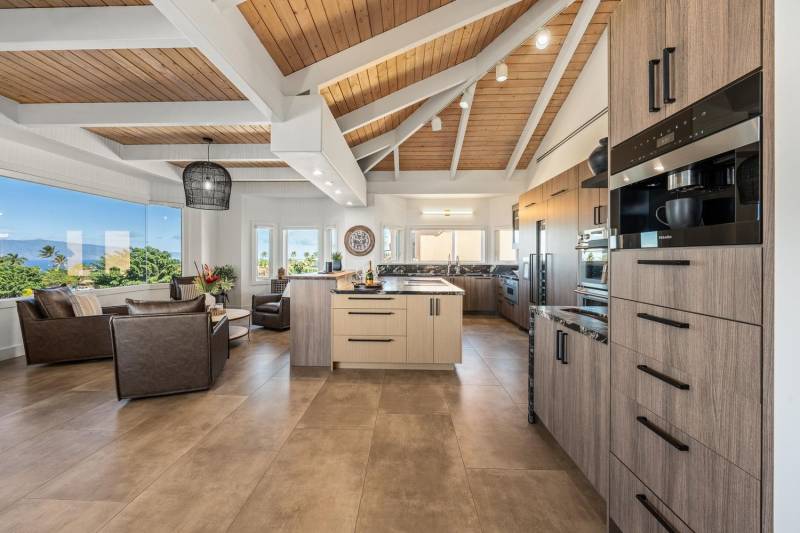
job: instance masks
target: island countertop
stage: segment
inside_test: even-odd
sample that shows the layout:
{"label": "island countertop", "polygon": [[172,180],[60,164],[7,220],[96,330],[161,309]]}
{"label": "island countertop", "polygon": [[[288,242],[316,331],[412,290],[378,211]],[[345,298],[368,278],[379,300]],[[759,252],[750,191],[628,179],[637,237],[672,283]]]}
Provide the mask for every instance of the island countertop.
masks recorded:
{"label": "island countertop", "polygon": [[426,277],[422,278],[404,277],[386,277],[379,280],[384,284],[381,290],[371,290],[357,289],[350,283],[332,290],[331,292],[337,294],[391,294],[444,295],[464,295],[465,291],[461,288],[448,282],[441,278],[437,277]]}
{"label": "island countertop", "polygon": [[331,279],[338,280],[338,279],[354,275],[356,271],[348,270],[343,271],[336,271],[328,273],[324,272],[316,272],[300,274],[291,274],[287,275],[287,278],[292,279],[302,280]]}

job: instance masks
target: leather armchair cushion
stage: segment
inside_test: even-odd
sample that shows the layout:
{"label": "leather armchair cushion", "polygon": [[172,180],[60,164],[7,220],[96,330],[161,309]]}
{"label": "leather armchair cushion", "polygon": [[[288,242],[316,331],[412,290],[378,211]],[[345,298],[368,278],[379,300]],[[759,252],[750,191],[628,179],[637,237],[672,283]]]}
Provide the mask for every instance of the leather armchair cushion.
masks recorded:
{"label": "leather armchair cushion", "polygon": [[46,318],[70,318],[75,316],[70,298],[72,293],[66,285],[61,286],[34,290],[34,298],[42,314]]}
{"label": "leather armchair cushion", "polygon": [[191,300],[167,301],[147,301],[126,299],[129,315],[175,314],[205,312],[205,296],[201,295]]}
{"label": "leather armchair cushion", "polygon": [[256,306],[255,310],[258,312],[271,313],[276,314],[280,312],[280,302],[267,302],[269,303],[264,303]]}

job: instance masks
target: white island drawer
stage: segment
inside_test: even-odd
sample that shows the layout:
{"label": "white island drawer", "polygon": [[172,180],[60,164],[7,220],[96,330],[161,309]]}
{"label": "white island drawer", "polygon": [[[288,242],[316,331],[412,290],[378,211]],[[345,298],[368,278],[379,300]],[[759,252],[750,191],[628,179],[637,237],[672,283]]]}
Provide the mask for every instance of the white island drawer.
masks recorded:
{"label": "white island drawer", "polygon": [[333,309],[333,334],[338,336],[345,335],[375,335],[406,336],[406,309],[365,309]]}
{"label": "white island drawer", "polygon": [[406,363],[406,337],[402,336],[345,335],[334,335],[333,340],[332,360],[336,362],[357,363]]}
{"label": "white island drawer", "polygon": [[334,294],[332,297],[332,307],[338,309],[406,309],[406,296],[394,294]]}

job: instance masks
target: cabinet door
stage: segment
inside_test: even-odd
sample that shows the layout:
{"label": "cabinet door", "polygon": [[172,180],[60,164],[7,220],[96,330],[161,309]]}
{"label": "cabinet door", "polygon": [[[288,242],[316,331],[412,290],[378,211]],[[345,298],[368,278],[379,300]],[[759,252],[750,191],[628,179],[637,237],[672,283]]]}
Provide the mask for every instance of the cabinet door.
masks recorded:
{"label": "cabinet door", "polygon": [[546,246],[548,254],[547,283],[547,305],[573,305],[575,301],[574,290],[577,284],[578,253],[575,249],[578,231],[578,190],[572,190],[560,194],[548,201]]}
{"label": "cabinet door", "polygon": [[462,357],[462,314],[462,296],[448,295],[434,297],[438,301],[437,312],[434,318],[433,339],[434,363],[461,363]]}
{"label": "cabinet door", "polygon": [[[658,111],[650,111],[649,60],[661,60],[665,41],[665,15],[664,0],[626,0],[619,3],[610,19],[609,50],[609,119],[610,147],[615,145],[665,118],[665,113],[660,85],[661,64],[655,66],[655,103]],[[698,0],[687,0],[692,3]]]}
{"label": "cabinet door", "polygon": [[674,103],[668,104],[666,110],[668,115],[674,113],[725,86],[761,66],[761,2],[756,0],[666,0],[665,47],[675,48],[670,58],[671,92],[675,99]]}
{"label": "cabinet door", "polygon": [[407,337],[407,363],[434,363],[434,317],[433,296],[409,295],[406,300],[407,310],[407,332],[411,333]]}
{"label": "cabinet door", "polygon": [[579,229],[582,230],[592,228],[598,225],[597,214],[597,209],[599,202],[599,196],[598,189],[592,188],[579,188]]}
{"label": "cabinet door", "polygon": [[554,420],[553,414],[555,401],[554,375],[555,365],[559,363],[555,358],[555,352],[556,348],[555,339],[556,324],[548,319],[537,316],[534,323],[534,411],[542,423],[547,427],[551,434],[555,435]]}
{"label": "cabinet door", "polygon": [[608,221],[609,192],[607,188],[600,188],[602,189],[597,189],[598,193],[598,213],[599,221],[600,225],[607,225]]}

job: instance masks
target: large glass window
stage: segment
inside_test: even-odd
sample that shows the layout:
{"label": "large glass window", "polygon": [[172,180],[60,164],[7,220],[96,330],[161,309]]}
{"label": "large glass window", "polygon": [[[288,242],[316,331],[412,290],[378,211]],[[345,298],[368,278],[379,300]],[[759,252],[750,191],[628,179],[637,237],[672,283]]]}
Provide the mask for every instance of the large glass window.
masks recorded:
{"label": "large glass window", "polygon": [[325,229],[325,261],[332,261],[333,254],[339,252],[338,245],[338,232],[336,226],[330,226]]}
{"label": "large glass window", "polygon": [[402,261],[403,235],[403,228],[384,226],[382,234],[383,252],[382,257],[384,263]]}
{"label": "large glass window", "polygon": [[269,280],[272,276],[272,241],[273,229],[269,226],[256,225],[254,228],[254,263],[255,281],[262,281]]}
{"label": "large glass window", "polygon": [[458,258],[461,262],[484,262],[484,230],[478,229],[415,229],[410,232],[412,260],[419,262],[441,262]]}
{"label": "large glass window", "polygon": [[66,284],[74,288],[100,288],[149,283],[168,282],[172,276],[181,274],[181,209],[129,202],[0,176],[0,298],[27,296],[36,288]]}
{"label": "large glass window", "polygon": [[319,270],[320,240],[319,230],[306,228],[289,228],[284,231],[284,246],[287,271],[290,273],[296,274],[317,272]]}
{"label": "large glass window", "polygon": [[513,263],[517,262],[517,250],[513,248],[513,232],[512,228],[502,228],[495,231],[495,244],[496,260],[499,262],[506,262]]}

